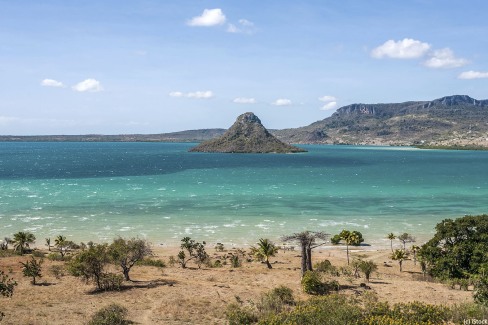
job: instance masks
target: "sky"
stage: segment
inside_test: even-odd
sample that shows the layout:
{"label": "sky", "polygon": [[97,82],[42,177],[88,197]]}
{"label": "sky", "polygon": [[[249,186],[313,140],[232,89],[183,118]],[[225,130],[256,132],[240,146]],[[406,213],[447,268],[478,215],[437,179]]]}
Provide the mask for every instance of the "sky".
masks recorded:
{"label": "sky", "polygon": [[138,0],[126,1],[0,0],[0,135],[11,135],[159,133],[206,128],[228,128],[243,112],[255,112],[267,128],[278,129],[304,126],[330,116],[337,108],[355,103],[385,103],[435,99],[450,95],[468,95],[477,99],[488,99],[488,0],[402,0],[320,0],[240,1]]}

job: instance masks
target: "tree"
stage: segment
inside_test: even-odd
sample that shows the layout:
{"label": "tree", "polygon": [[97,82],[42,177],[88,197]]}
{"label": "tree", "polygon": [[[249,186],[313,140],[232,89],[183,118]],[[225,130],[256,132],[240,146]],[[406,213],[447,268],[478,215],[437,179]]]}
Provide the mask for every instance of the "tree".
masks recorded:
{"label": "tree", "polygon": [[393,233],[390,233],[386,236],[388,237],[386,238],[390,240],[391,250],[393,253],[393,248],[392,244],[394,239],[396,239],[396,237]]}
{"label": "tree", "polygon": [[414,237],[410,234],[406,233],[404,233],[400,235],[399,234],[398,239],[401,241],[403,245],[403,249],[405,252],[406,248],[406,243],[415,242],[415,241]]}
{"label": "tree", "polygon": [[[3,271],[0,270],[0,295],[6,297],[11,297],[13,294],[14,288],[17,284],[14,280],[5,275]],[[0,313],[0,321],[2,320],[5,315],[1,310]]]}
{"label": "tree", "polygon": [[[282,237],[282,240],[286,242],[291,241],[298,242],[301,248],[301,277],[303,278],[306,271],[313,271],[312,266],[312,250],[315,248],[326,244],[326,240],[329,235],[323,232],[306,231],[297,233]],[[317,242],[320,240],[321,242]]]}
{"label": "tree", "polygon": [[66,237],[61,235],[58,235],[55,239],[55,245],[60,253],[62,258],[64,258],[65,254],[75,246],[75,242],[74,244],[73,241],[66,240]]}
{"label": "tree", "polygon": [[45,238],[46,244],[44,244],[48,247],[48,251],[51,251],[51,238]]}
{"label": "tree", "polygon": [[118,237],[120,238],[115,239],[108,249],[108,253],[112,260],[122,268],[123,274],[126,281],[130,281],[129,273],[132,267],[139,261],[152,254],[152,251],[149,244],[146,240],[133,238],[128,240]]}
{"label": "tree", "polygon": [[261,238],[257,244],[257,247],[251,247],[251,252],[254,256],[262,261],[264,260],[269,270],[273,267],[272,266],[269,261],[269,257],[275,256],[275,255],[278,251],[278,249],[269,239],[265,239]]}
{"label": "tree", "polygon": [[411,250],[413,254],[414,265],[416,265],[417,259],[417,254],[420,249],[420,247],[416,245],[412,245]]}
{"label": "tree", "polygon": [[12,243],[12,239],[8,237],[4,237],[4,238],[3,242],[0,245],[0,249],[3,250],[8,250],[8,245]]}
{"label": "tree", "polygon": [[15,234],[14,235],[12,243],[14,244],[14,250],[19,252],[22,256],[24,253],[25,248],[29,248],[29,245],[35,242],[36,238],[35,237],[32,233],[28,232],[22,232],[22,231]]}
{"label": "tree", "polygon": [[361,233],[357,231],[354,231],[342,230],[341,233],[333,237],[338,237],[346,243],[346,249],[347,261],[348,265],[350,264],[349,253],[349,246],[351,245],[355,246],[359,246],[361,242],[365,241],[364,240]]}
{"label": "tree", "polygon": [[488,214],[475,216],[467,216],[453,220],[451,219],[446,219],[436,225],[436,232],[433,238],[421,247],[419,254],[421,258],[429,267],[428,271],[430,275],[439,278],[466,278],[475,275],[481,274],[481,270],[488,268],[488,239]]}
{"label": "tree", "polygon": [[88,249],[76,255],[68,264],[68,269],[71,274],[75,276],[83,276],[87,281],[92,280],[96,285],[99,290],[103,289],[102,279],[104,275],[104,269],[110,260],[107,253],[108,249],[108,244],[93,245]]}
{"label": "tree", "polygon": [[397,249],[392,253],[391,258],[394,260],[398,261],[400,269],[400,272],[402,272],[402,264],[405,259],[407,259],[407,253],[403,250]]}
{"label": "tree", "polygon": [[22,271],[24,276],[29,277],[33,278],[31,282],[34,286],[36,283],[36,278],[40,278],[42,277],[41,270],[41,264],[43,263],[43,259],[37,260],[32,256],[30,262],[28,259],[25,263],[23,262],[19,262],[23,267]]}
{"label": "tree", "polygon": [[[179,262],[182,268],[186,268],[186,264],[190,259],[195,259],[199,269],[203,263],[208,259],[208,255],[205,250],[206,241],[204,241],[201,243],[197,242],[189,237],[184,237],[180,246],[182,250],[177,254]],[[188,257],[185,253],[185,250],[188,254]]]}
{"label": "tree", "polygon": [[365,275],[366,280],[369,282],[370,278],[370,276],[373,272],[377,270],[377,264],[376,264],[372,261],[364,261],[364,260],[360,262],[359,267],[359,268]]}

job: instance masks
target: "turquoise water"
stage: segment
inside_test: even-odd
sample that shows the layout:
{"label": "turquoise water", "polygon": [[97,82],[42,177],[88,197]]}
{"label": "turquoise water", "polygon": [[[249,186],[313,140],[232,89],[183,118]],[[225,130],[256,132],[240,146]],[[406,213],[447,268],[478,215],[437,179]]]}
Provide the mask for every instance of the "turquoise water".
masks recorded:
{"label": "turquoise water", "polygon": [[417,236],[419,243],[434,234],[434,225],[443,219],[488,212],[488,151],[448,151],[385,147],[326,146],[303,146],[309,153],[287,155],[265,154],[219,154],[187,153],[192,144],[158,143],[0,143],[0,239],[23,229],[33,232],[42,246],[44,238],[63,234],[76,241],[107,241],[117,236],[146,238],[155,244],[175,244],[184,236],[207,241],[250,245],[263,236],[279,241],[279,236],[305,230],[319,230],[334,234],[345,228],[362,231],[367,243],[375,245],[390,245],[384,236],[390,232],[407,232]]}

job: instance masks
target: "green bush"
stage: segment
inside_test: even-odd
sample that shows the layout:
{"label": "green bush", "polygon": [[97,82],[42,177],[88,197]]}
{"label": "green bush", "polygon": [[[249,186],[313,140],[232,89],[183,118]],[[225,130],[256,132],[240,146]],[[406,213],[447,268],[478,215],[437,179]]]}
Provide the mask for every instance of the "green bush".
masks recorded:
{"label": "green bush", "polygon": [[45,256],[46,255],[42,252],[38,250],[33,250],[31,253],[32,256],[35,257],[40,258],[44,258]]}
{"label": "green bush", "polygon": [[339,276],[339,273],[336,267],[333,266],[330,261],[326,259],[326,260],[321,261],[316,263],[314,267],[316,271],[321,272],[335,276]]}
{"label": "green bush", "polygon": [[55,276],[56,279],[59,279],[65,275],[65,269],[63,266],[59,265],[53,265],[51,266],[50,266],[49,270],[52,275]]}
{"label": "green bush", "polygon": [[152,266],[156,267],[165,268],[166,266],[165,262],[163,260],[146,258],[136,262],[136,265],[141,266]]}
{"label": "green bush", "polygon": [[329,293],[332,291],[337,291],[339,288],[339,284],[337,281],[323,282],[322,277],[320,273],[315,271],[307,271],[304,275],[301,282],[304,292],[308,294],[315,295],[324,295]]}
{"label": "green bush", "polygon": [[289,288],[284,286],[280,286],[271,290],[267,293],[261,295],[260,302],[256,306],[258,310],[261,315],[268,315],[281,312],[287,308],[296,304],[293,295],[293,291]]}
{"label": "green bush", "polygon": [[225,313],[226,317],[229,322],[229,325],[238,325],[251,324],[257,322],[258,318],[252,310],[248,307],[242,307],[234,303],[227,306]]}
{"label": "green bush", "polygon": [[456,324],[462,324],[464,320],[469,319],[488,319],[488,307],[486,306],[474,303],[461,303],[463,304],[455,305],[451,306],[450,315],[451,321]]}
{"label": "green bush", "polygon": [[94,314],[92,318],[87,325],[121,325],[130,324],[131,322],[126,319],[127,312],[126,308],[116,304],[112,304],[108,306],[101,309]]}
{"label": "green bush", "polygon": [[66,257],[67,259],[66,255],[64,258],[61,254],[58,253],[56,253],[52,252],[54,253],[49,253],[46,258],[52,261],[65,261]]}
{"label": "green bush", "polygon": [[230,258],[231,262],[231,266],[234,268],[236,268],[241,267],[241,263],[242,264],[238,256],[239,255],[232,255]]}
{"label": "green bush", "polygon": [[110,273],[104,273],[106,274],[102,274],[99,281],[100,281],[100,287],[99,289],[106,291],[111,291],[120,290],[122,285],[123,279],[122,275]]}

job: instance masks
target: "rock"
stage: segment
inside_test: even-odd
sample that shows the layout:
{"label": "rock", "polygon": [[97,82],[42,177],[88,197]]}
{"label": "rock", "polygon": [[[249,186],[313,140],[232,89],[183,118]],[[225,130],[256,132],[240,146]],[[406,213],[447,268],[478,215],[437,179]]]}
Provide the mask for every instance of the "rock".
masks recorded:
{"label": "rock", "polygon": [[306,152],[306,150],[287,144],[279,140],[275,137],[262,125],[260,120],[255,114],[248,112],[239,116],[236,121],[221,137],[203,142],[190,150],[190,152],[208,152],[231,153],[291,153]]}

